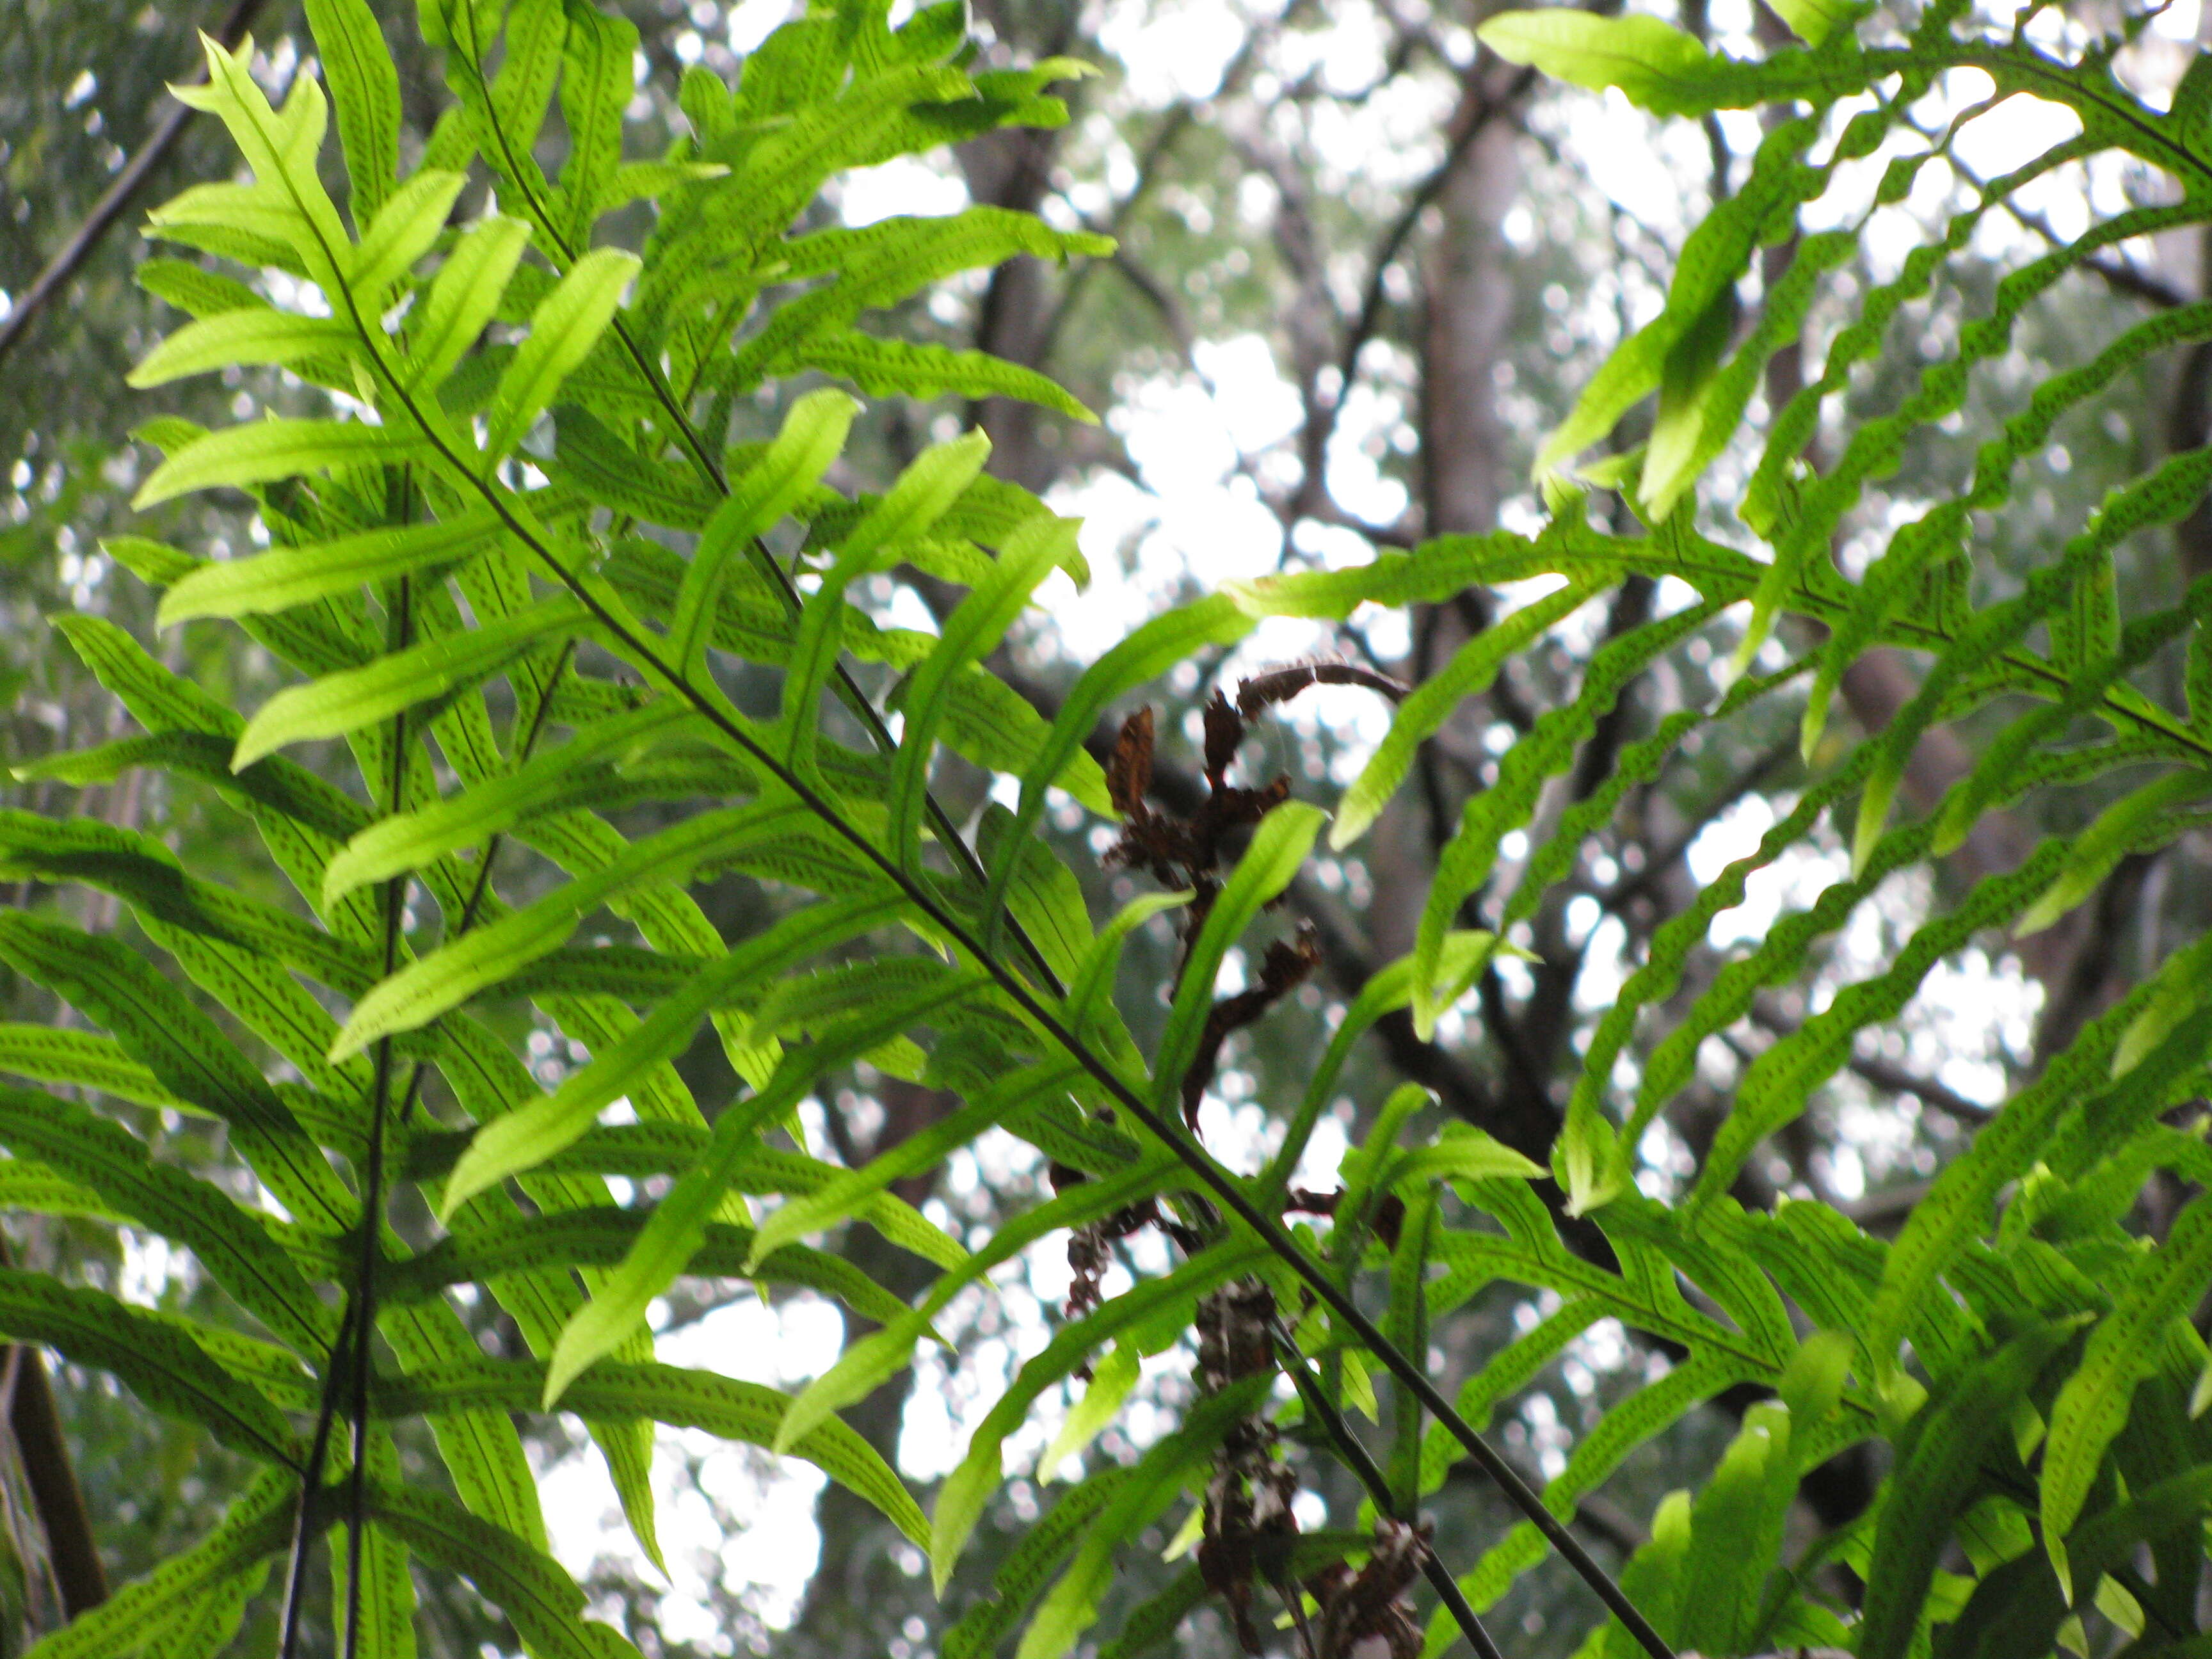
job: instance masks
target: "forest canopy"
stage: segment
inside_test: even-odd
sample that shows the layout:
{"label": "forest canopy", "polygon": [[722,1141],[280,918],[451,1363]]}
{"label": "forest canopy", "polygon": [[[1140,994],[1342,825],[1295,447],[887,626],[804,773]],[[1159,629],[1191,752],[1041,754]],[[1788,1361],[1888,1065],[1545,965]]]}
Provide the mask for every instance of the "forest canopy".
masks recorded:
{"label": "forest canopy", "polygon": [[238,0],[226,14],[14,0],[0,14],[0,669],[11,691],[0,826],[0,1656],[1910,1656],[2183,1659],[2212,1644],[2212,76],[2190,7],[1721,1],[1608,8],[1190,1]]}

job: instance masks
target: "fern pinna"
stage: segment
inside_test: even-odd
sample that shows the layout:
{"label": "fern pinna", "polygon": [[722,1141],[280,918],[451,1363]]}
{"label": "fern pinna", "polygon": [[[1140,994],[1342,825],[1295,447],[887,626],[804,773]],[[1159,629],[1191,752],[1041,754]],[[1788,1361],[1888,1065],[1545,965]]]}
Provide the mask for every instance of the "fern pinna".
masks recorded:
{"label": "fern pinna", "polygon": [[[142,432],[164,458],[142,505],[218,487],[245,490],[268,550],[220,562],[136,538],[111,556],[162,592],[161,619],[228,618],[304,678],[246,719],[95,616],[61,625],[143,732],[26,770],[70,785],[155,767],[249,818],[299,903],[199,878],[156,840],[85,819],[0,820],[11,878],[115,895],[151,951],[31,912],[0,917],[0,956],[94,1029],[0,1031],[0,1066],[66,1089],[0,1089],[0,1196],[176,1241],[235,1306],[221,1327],[0,1268],[0,1330],[113,1376],[262,1468],[217,1529],[39,1654],[216,1654],[264,1597],[288,1656],[312,1626],[349,1654],[413,1652],[411,1562],[467,1578],[531,1653],[633,1652],[546,1552],[515,1415],[560,1407],[582,1418],[648,1554],[658,1555],[647,1462],[654,1423],[682,1424],[811,1460],[926,1547],[941,1587],[1003,1473],[1004,1446],[1048,1392],[1090,1377],[1058,1449],[1095,1432],[1147,1356],[1188,1341],[1199,1391],[1180,1425],[1067,1490],[945,1641],[947,1653],[1058,1659],[1094,1625],[1116,1556],[1187,1491],[1198,1493],[1199,1560],[1112,1640],[1130,1656],[1210,1596],[1255,1653],[1275,1620],[1310,1658],[1496,1650],[1479,1617],[1547,1550],[1573,1564],[1607,1613],[1585,1651],[2193,1652],[2212,1450],[2198,1426],[2206,1348],[2189,1318],[2212,1270],[2212,1211],[2199,1199],[2147,1241],[2128,1229],[2153,1174],[2212,1179],[2212,1157],[2179,1109],[2197,1099],[2212,1034],[2210,945],[2193,943],[2081,1027],[1948,1166],[1885,1244],[1814,1201],[1748,1208],[1732,1193],[1765,1139],[1896,1014],[1933,966],[1991,930],[2045,927],[2198,819],[2212,751],[2211,579],[2131,617],[2115,560],[2212,480],[2212,451],[2164,460],[2009,586],[1972,551],[2055,422],[2152,352],[2212,334],[2212,312],[2183,306],[2137,325],[2036,390],[1975,457],[1971,477],[1897,526],[1855,580],[1831,550],[1878,477],[2001,355],[2038,295],[2106,249],[2203,219],[2207,79],[2193,69],[2164,112],[2114,78],[2122,36],[2071,56],[1930,6],[1905,34],[1860,10],[1782,7],[1804,46],[1739,62],[1646,16],[1509,14],[1486,28],[1493,50],[1664,113],[1777,112],[1749,176],[1700,225],[1663,309],[1600,373],[1542,462],[1549,523],[1202,597],[1144,626],[1087,669],[1048,720],[984,666],[1055,570],[1085,575],[1073,522],[989,476],[973,434],[930,447],[878,495],[826,483],[867,395],[1024,397],[1080,416],[1058,387],[1018,366],[860,325],[946,275],[1013,257],[1097,255],[1101,240],[988,209],[847,229],[808,212],[835,173],[1009,125],[1065,118],[1046,88],[1079,65],[980,71],[957,4],[822,6],[764,43],[733,88],[695,67],[684,78],[690,138],[654,160],[621,152],[635,39],[579,0],[424,8],[453,101],[404,179],[397,76],[362,0],[310,0],[322,85],[303,75],[280,110],[249,74],[249,47],[179,94],[221,118],[252,181],[196,185],[157,211],[157,235],[287,281],[253,286],[188,260],[146,266],[147,285],[192,319],[133,378],[280,365],[329,395],[330,416],[202,430],[158,420]],[[1612,811],[1705,727],[1802,707],[1810,773],[1795,807],[1668,923],[1591,1031],[1551,1177],[1407,1086],[1369,1110],[1333,1193],[1291,1178],[1357,1043],[1407,1011],[1424,1036],[1492,966]],[[1296,985],[1314,948],[1295,936],[1266,951],[1256,984],[1224,997],[1216,983],[1327,830],[1354,848],[1466,695],[1630,580],[1665,581],[1653,620],[1620,631],[1466,803],[1413,948],[1344,1009],[1267,1166],[1225,1169],[1185,1125],[1225,1036]],[[1437,603],[1472,587],[1547,584],[1420,686],[1359,681],[1397,702],[1388,736],[1334,809],[1227,781],[1248,724],[1319,675],[1272,675],[1205,714],[1206,792],[1196,817],[1152,803],[1149,711],[1128,717],[1103,767],[1084,745],[1146,683],[1267,618]],[[1790,980],[1886,878],[1941,857],[2028,790],[2085,789],[2121,767],[2156,767],[2082,832],[1989,876],[1929,918],[1891,965],[1845,988],[1748,1066],[1693,1182],[1638,1183],[1644,1133],[1692,1079],[1700,1048]],[[1042,1239],[1072,1237],[1078,1294],[924,1513],[899,1475],[837,1416],[910,1363],[961,1290]],[[2174,184],[2023,265],[1896,408],[1808,465],[1824,411],[1977,226],[2039,173],[2112,149]],[[1951,70],[2067,106],[2081,133],[2002,178],[1890,279],[1856,292],[1825,363],[1745,436],[1769,357],[1802,329],[1875,208],[1899,199],[1960,130],[1915,114]],[[840,1298],[879,1328],[797,1395],[656,1362],[647,1306],[685,1273]],[[1478,1432],[1600,1321],[1664,1355],[1537,1493]],[[1701,1491],[1669,1497],[1617,1585],[1576,1540],[1577,1500],[1693,1408],[1727,1396],[1741,1430]],[[989,1128],[1011,1131],[1052,1160],[1058,1191],[972,1251],[891,1190]],[[811,1091],[860,1062],[957,1097],[951,1115],[872,1164],[849,1170],[808,1155],[796,1112]],[[1654,668],[1718,644],[1738,669],[1711,697],[1664,714],[1569,809],[1544,809],[1588,738]],[[1843,824],[1850,872],[1700,984],[1688,976],[1747,883]],[[1051,790],[1122,822],[1118,858],[1159,879],[1103,927],[1038,832]],[[1550,1310],[1447,1396],[1426,1370],[1427,1330],[1504,1281]],[[1809,1542],[1788,1523],[1807,1471],[1863,1441],[1888,1442],[1875,1505]],[[1148,1060],[1115,1008],[1124,945],[1155,916],[1180,930],[1172,1006]],[[1921,654],[1916,696],[1885,731],[1827,742],[1844,673],[1872,647]],[[1280,1429],[1355,1474],[1372,1505],[1358,1531],[1299,1534]],[[1922,820],[1897,823],[1895,802],[1919,737],[1941,721],[1994,720],[1978,762]],[[1498,1482],[1526,1518],[1497,1539],[1433,1538],[1420,1508],[1462,1459]],[[261,1205],[155,1155],[131,1107],[220,1123]],[[934,635],[889,627],[852,601],[866,579],[911,571],[966,592]],[[809,1241],[859,1223],[933,1266],[912,1305]],[[957,823],[931,791],[939,745],[1019,782],[1018,802]],[[493,1012],[526,1002],[589,1057],[550,1088]],[[743,1089],[709,1123],[672,1064],[709,1024]],[[1107,1297],[1094,1269],[1115,1237],[1154,1228],[1180,1263]],[[771,914],[726,938],[692,895],[739,871],[775,896]],[[513,1318],[532,1359],[489,1358],[449,1298],[478,1286]],[[446,1486],[400,1480],[393,1430],[426,1421]],[[1656,394],[1647,441],[1577,471],[1577,459]],[[356,793],[281,752],[343,740]],[[2185,711],[2142,689],[2165,653],[2187,653]],[[616,209],[649,204],[639,253],[597,240]],[[1701,499],[1711,466],[1747,455],[1741,499]],[[1614,493],[1649,528],[1600,531],[1592,489]],[[1770,247],[1759,312],[1735,325],[1735,295]],[[757,431],[758,393],[823,377]],[[666,1177],[657,1200],[616,1202],[608,1177]],[[346,210],[318,166],[336,114]],[[319,1540],[331,1542],[331,1605],[310,1595]],[[1438,1602],[1425,1638],[1412,1616],[1425,1577]]]}

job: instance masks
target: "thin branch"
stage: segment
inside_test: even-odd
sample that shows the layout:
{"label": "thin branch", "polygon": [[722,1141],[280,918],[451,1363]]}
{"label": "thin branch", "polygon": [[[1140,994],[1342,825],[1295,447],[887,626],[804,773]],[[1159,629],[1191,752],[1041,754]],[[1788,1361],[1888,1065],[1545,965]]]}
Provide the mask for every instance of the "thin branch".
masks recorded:
{"label": "thin branch", "polygon": [[[1202,112],[1241,87],[1258,61],[1262,47],[1310,1],[1291,0],[1279,15],[1267,23],[1251,27],[1235,57],[1225,65],[1214,90],[1203,100],[1182,99],[1168,109],[1139,162],[1133,184],[1102,222],[1078,213],[1086,229],[1111,235],[1120,241],[1127,222],[1150,194],[1160,173],[1184,135],[1197,121]],[[1041,366],[1053,350],[1097,264],[1087,261],[1074,268],[1039,337],[1033,361]]]}
{"label": "thin branch", "polygon": [[1371,256],[1360,310],[1338,356],[1341,386],[1348,390],[1356,374],[1358,358],[1378,327],[1388,300],[1386,277],[1423,214],[1437,199],[1468,149],[1492,119],[1518,101],[1536,83],[1536,71],[1524,68],[1495,96],[1468,88],[1475,100],[1450,137],[1444,157],[1415,187]]}
{"label": "thin branch", "polygon": [[[46,1535],[50,1562],[65,1619],[73,1619],[106,1601],[109,1591],[82,1487],[77,1479],[42,1355],[37,1346],[18,1344],[9,1349],[15,1369],[6,1413],[38,1518]],[[0,1237],[0,1265],[8,1265],[10,1256],[4,1237]]]}
{"label": "thin branch", "polygon": [[1690,847],[1729,806],[1764,782],[1775,772],[1795,758],[1799,750],[1795,733],[1766,750],[1701,809],[1698,816],[1659,851],[1647,854],[1644,864],[1595,896],[1606,914],[1617,915],[1632,900],[1647,890],[1686,855]]}
{"label": "thin branch", "polygon": [[[24,336],[34,318],[86,262],[156,167],[177,143],[195,111],[179,101],[164,112],[149,135],[60,250],[39,274],[0,325],[0,362]],[[235,0],[213,36],[227,49],[234,49],[247,30],[263,0]],[[204,70],[192,83],[204,80]]]}
{"label": "thin branch", "polygon": [[[2113,291],[2164,309],[2176,309],[2193,302],[2189,295],[2162,279],[2126,260],[2112,260],[2093,255],[2080,260],[2080,266],[2100,277]],[[2057,232],[2045,215],[2022,207],[2008,194],[2000,203],[2011,218],[2057,249],[2072,246],[2072,240]],[[1986,193],[1987,182],[1947,147],[1942,158],[1953,172],[1971,187]],[[1907,121],[1906,126],[1935,143],[1938,137],[1921,124]]]}
{"label": "thin branch", "polygon": [[[1120,244],[1126,224],[1152,191],[1159,169],[1185,131],[1196,121],[1197,106],[1186,99],[1169,109],[1139,162],[1136,179],[1129,191],[1114,204],[1113,211],[1102,222],[1086,223],[1086,228],[1113,236]],[[1058,303],[1042,331],[1036,355],[1040,362],[1051,351],[1096,267],[1094,262],[1085,262],[1073,270]],[[1242,74],[1242,62],[1232,62],[1214,96],[1218,98]],[[1087,221],[1087,216],[1077,214],[1079,221]]]}
{"label": "thin branch", "polygon": [[1118,247],[1108,263],[1156,311],[1175,342],[1179,357],[1195,372],[1196,332],[1179,297],[1125,247]]}

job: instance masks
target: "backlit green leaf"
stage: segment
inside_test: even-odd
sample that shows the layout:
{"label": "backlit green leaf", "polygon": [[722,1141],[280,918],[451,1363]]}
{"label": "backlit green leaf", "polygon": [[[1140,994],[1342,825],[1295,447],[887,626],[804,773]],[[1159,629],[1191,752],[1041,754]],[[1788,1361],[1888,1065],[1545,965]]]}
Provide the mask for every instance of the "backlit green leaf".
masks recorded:
{"label": "backlit green leaf", "polygon": [[602,248],[584,255],[533,312],[529,334],[502,375],[494,398],[484,454],[492,462],[507,456],[553,398],[562,381],[586,356],[612,319],[623,293],[641,265],[636,257],[619,250]]}

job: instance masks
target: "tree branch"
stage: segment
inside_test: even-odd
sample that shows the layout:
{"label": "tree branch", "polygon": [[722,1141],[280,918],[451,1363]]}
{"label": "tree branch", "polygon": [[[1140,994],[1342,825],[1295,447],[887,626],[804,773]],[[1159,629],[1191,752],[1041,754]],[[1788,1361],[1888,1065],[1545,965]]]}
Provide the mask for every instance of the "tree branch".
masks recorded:
{"label": "tree branch", "polygon": [[[195,111],[180,102],[172,102],[136,155],[132,156],[59,252],[46,264],[0,325],[0,361],[3,361],[47,302],[82,266],[149,178],[178,142]],[[225,49],[235,49],[259,9],[262,0],[234,0],[232,7],[213,36]],[[204,71],[192,83],[204,80]]]}
{"label": "tree branch", "polygon": [[75,1473],[48,1374],[38,1348],[19,1345],[9,1419],[48,1549],[65,1617],[72,1620],[106,1601],[109,1591],[82,1492]]}

